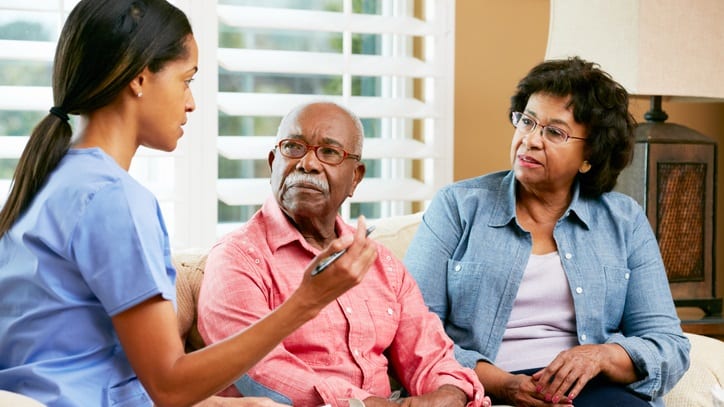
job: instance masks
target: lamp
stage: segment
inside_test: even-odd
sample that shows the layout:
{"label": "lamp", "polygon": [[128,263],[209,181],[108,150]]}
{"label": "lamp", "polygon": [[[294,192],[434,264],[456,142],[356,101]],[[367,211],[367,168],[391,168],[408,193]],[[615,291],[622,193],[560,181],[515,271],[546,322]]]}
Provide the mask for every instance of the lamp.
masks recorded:
{"label": "lamp", "polygon": [[700,307],[708,316],[722,314],[722,299],[716,298],[714,232],[717,145],[713,140],[687,127],[665,122],[668,116],[662,109],[662,98],[687,101],[724,101],[724,0],[698,0],[694,3],[675,0],[551,0],[550,25],[546,59],[558,59],[576,55],[586,60],[597,63],[631,94],[650,96],[651,108],[644,116],[645,122],[637,125],[634,161],[620,176],[616,189],[632,196],[642,205],[657,237],[676,305]]}

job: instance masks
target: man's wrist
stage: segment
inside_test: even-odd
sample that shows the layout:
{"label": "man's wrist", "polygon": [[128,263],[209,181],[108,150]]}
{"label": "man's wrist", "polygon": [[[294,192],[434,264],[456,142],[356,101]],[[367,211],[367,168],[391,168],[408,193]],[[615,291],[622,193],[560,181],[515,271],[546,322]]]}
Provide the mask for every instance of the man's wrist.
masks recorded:
{"label": "man's wrist", "polygon": [[449,384],[439,387],[438,391],[448,393],[455,396],[462,404],[462,405],[466,405],[469,400],[468,399],[467,395],[463,390],[456,386]]}

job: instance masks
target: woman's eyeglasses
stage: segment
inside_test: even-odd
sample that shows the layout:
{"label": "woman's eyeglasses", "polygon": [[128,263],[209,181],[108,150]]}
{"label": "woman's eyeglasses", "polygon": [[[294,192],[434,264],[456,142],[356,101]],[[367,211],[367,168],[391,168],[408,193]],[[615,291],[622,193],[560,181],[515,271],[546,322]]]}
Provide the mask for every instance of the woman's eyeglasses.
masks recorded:
{"label": "woman's eyeglasses", "polygon": [[521,112],[513,112],[511,115],[511,122],[518,130],[525,134],[530,134],[540,127],[543,136],[545,139],[554,144],[561,144],[565,143],[570,139],[586,140],[586,138],[571,136],[564,130],[554,126],[546,125],[542,125],[537,121],[531,117]]}

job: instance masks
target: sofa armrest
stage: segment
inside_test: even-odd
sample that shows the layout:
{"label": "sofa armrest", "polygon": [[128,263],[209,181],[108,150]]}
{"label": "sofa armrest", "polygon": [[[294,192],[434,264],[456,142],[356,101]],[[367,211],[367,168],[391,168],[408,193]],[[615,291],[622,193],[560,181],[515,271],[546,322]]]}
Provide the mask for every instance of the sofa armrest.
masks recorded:
{"label": "sofa armrest", "polygon": [[709,407],[713,405],[713,388],[724,386],[724,342],[704,336],[696,334],[685,333],[691,343],[690,357],[691,361],[690,368],[672,390],[664,397],[665,405],[669,407]]}
{"label": "sofa armrest", "polygon": [[177,319],[180,336],[185,343],[185,347],[187,352],[202,348],[204,343],[197,329],[197,310],[198,296],[202,281],[204,268],[207,256],[206,251],[190,250],[174,254],[173,258],[173,262],[177,272],[176,284],[177,304]]}

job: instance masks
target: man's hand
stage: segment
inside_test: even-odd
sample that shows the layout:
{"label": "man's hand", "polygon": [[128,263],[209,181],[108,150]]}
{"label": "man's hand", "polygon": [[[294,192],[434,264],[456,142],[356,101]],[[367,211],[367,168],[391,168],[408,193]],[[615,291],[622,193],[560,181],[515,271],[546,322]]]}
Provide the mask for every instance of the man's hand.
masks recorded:
{"label": "man's hand", "polygon": [[398,403],[384,398],[372,396],[365,399],[363,401],[365,407],[397,407]]}
{"label": "man's hand", "polygon": [[435,407],[439,406],[454,407],[464,407],[467,403],[467,397],[465,393],[454,385],[443,385],[435,391],[423,395],[404,398],[394,401],[379,397],[370,397],[364,400],[365,407],[390,407],[394,406],[417,407]]}
{"label": "man's hand", "polygon": [[213,396],[193,406],[196,407],[289,407],[288,405],[277,403],[268,398],[258,397],[225,397]]}
{"label": "man's hand", "polygon": [[499,394],[499,397],[506,402],[521,407],[557,407],[570,406],[571,402],[567,399],[558,400],[556,403],[551,403],[552,399],[545,401],[545,394],[538,391],[539,387],[538,383],[533,377],[520,374],[518,375],[510,375],[500,390],[502,394]]}
{"label": "man's hand", "polygon": [[407,407],[434,407],[439,406],[464,407],[467,403],[467,396],[462,390],[455,386],[451,385],[443,385],[435,391],[418,396],[410,397],[402,399],[400,405]]}

